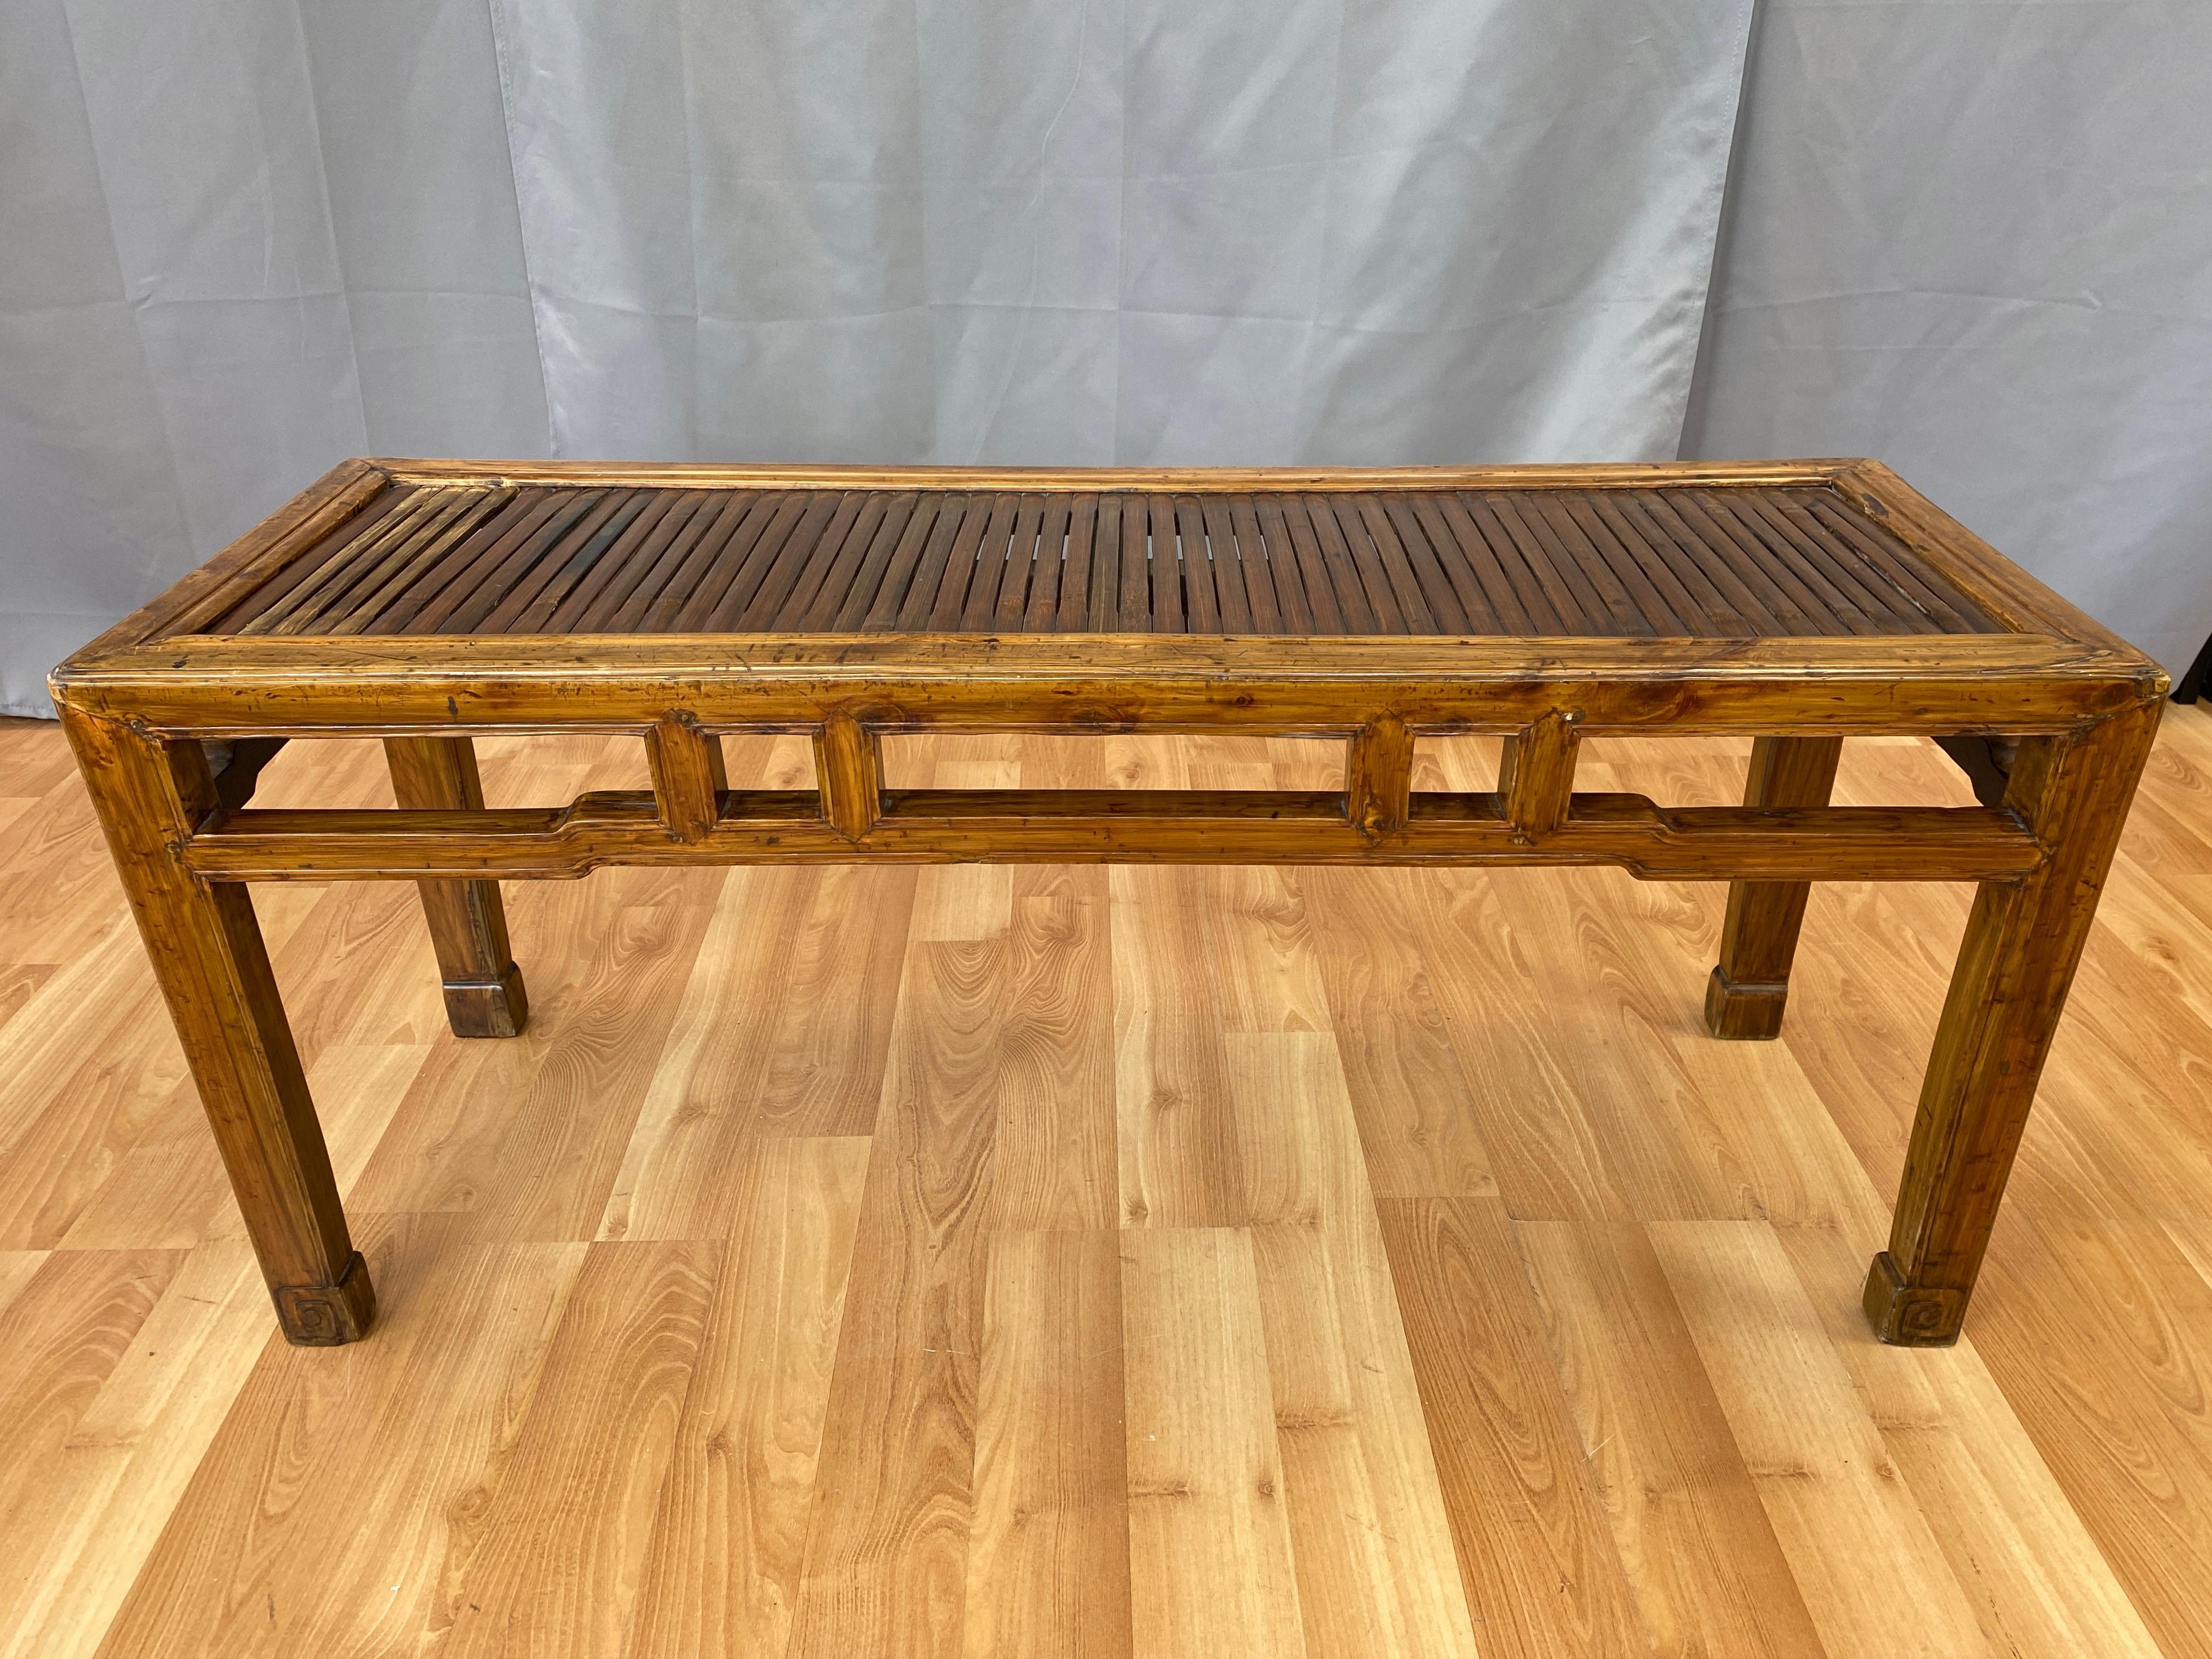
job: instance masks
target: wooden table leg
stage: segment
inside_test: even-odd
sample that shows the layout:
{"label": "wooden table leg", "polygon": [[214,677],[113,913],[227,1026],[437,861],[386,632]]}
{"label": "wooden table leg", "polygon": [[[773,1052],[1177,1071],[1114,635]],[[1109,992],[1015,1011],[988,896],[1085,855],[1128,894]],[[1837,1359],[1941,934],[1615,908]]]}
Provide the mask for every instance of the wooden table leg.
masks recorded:
{"label": "wooden table leg", "polygon": [[1982,883],[1967,924],[1918,1104],[1888,1249],[1875,1257],[1864,1290],[1864,1309],[1878,1338],[1901,1346],[1944,1346],[1956,1340],[2049,1048],[2160,711],[2156,702],[2070,735],[2023,740],[2012,769],[2005,805],[2021,817],[2049,850],[2046,862],[2021,878]]}
{"label": "wooden table leg", "polygon": [[[1706,1024],[1714,1036],[1730,1040],[1765,1040],[1778,1037],[1782,1027],[1790,972],[1810,889],[1808,883],[1739,881],[1730,885],[1718,963],[1709,978],[1705,1008]],[[1828,805],[1843,739],[1836,737],[1788,738],[1762,737],[1755,739],[1744,802],[1749,807],[1816,807]]]}
{"label": "wooden table leg", "polygon": [[375,1309],[367,1269],[349,1237],[326,1149],[246,886],[203,880],[180,866],[175,852],[216,801],[204,750],[197,741],[167,741],[64,708],[64,719],[210,1121],[288,1341],[327,1346],[356,1340],[368,1331]]}
{"label": "wooden table leg", "polygon": [[[489,881],[424,881],[417,884],[440,967],[450,1027],[460,1037],[506,1037],[519,1035],[526,1027],[529,1008],[523,981],[513,958],[498,883]],[[484,802],[471,740],[465,738],[387,738],[387,762],[398,806],[414,810],[481,810]]]}
{"label": "wooden table leg", "polygon": [[1404,830],[1410,818],[1411,779],[1414,757],[1414,739],[1401,720],[1385,714],[1366,724],[1348,742],[1346,763],[1345,811],[1348,818],[1369,841]]}

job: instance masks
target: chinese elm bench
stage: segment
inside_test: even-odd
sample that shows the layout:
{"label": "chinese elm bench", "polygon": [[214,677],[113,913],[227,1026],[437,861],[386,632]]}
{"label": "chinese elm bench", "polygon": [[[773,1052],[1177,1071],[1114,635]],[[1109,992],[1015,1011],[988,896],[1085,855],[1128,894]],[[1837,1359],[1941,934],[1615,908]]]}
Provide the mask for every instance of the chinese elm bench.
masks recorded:
{"label": "chinese elm bench", "polygon": [[[289,1339],[331,1345],[362,1337],[374,1310],[247,891],[255,879],[418,881],[456,1034],[513,1036],[527,1017],[496,882],[580,877],[600,865],[1014,860],[1620,866],[1640,878],[1732,883],[1705,1017],[1719,1037],[1774,1037],[1811,880],[1960,880],[1978,885],[1922,1091],[1888,1249],[1874,1259],[1863,1305],[1883,1340],[1939,1345],[1956,1338],[2048,1048],[2157,719],[2166,681],[2156,667],[1871,462],[1339,471],[1028,471],[349,461],[58,669],[52,683]],[[1335,736],[1348,743],[1341,792],[890,790],[881,781],[882,733],[942,732]],[[650,763],[651,791],[589,793],[558,810],[486,810],[471,746],[476,734],[577,732],[637,735]],[[1743,807],[1668,808],[1638,795],[1573,792],[1584,734],[1745,733],[1755,738]],[[252,810],[256,773],[289,738],[381,736],[398,811]],[[1978,806],[1830,806],[1841,740],[1859,733],[1932,736],[1971,776]],[[732,732],[811,733],[817,790],[730,790],[719,739]],[[1502,733],[1504,757],[1494,793],[1412,792],[1416,738]]]}

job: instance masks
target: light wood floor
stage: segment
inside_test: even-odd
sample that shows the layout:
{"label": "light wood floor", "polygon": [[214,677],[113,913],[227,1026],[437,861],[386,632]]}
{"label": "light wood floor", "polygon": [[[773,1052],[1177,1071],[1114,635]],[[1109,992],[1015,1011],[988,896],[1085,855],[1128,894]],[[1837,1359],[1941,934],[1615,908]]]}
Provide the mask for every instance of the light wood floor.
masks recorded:
{"label": "light wood floor", "polygon": [[[2172,709],[2109,890],[1964,1344],[1948,1352],[1879,1348],[1858,1315],[1967,895],[1942,887],[1817,889],[1783,1042],[1720,1044],[1698,1023],[1723,895],[1612,873],[1016,869],[626,872],[507,890],[534,1020],[522,1040],[465,1043],[448,1036],[411,887],[258,888],[257,900],[384,1311],[372,1340],[338,1351],[283,1346],[58,732],[0,726],[0,1655],[1273,1655],[2212,1656],[2212,713]],[[1334,759],[1292,743],[1006,740],[900,747],[905,779],[970,787],[1123,781],[1317,787]],[[1595,741],[1583,778],[1680,802],[1735,799],[1746,751],[1715,744]],[[487,786],[510,804],[642,781],[633,742],[486,745]],[[1932,748],[1848,743],[1840,797],[1862,803],[1967,799]],[[270,778],[280,801],[388,805],[373,745],[289,750]],[[732,780],[806,777],[793,741],[732,741]],[[1488,787],[1486,744],[1425,753],[1423,787]]]}

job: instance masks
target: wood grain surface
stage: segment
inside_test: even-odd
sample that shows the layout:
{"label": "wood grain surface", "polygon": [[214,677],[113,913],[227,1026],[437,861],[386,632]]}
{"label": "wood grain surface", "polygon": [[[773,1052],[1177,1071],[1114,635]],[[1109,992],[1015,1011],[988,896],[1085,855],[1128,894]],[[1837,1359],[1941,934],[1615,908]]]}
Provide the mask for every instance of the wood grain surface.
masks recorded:
{"label": "wood grain surface", "polygon": [[[1876,1344],[1856,1307],[1867,1256],[1882,1243],[1970,895],[1951,885],[1815,884],[1778,1042],[1716,1043],[1700,1018],[1726,891],[1632,883],[1618,872],[1055,866],[632,869],[507,890],[507,933],[532,988],[527,1029],[497,1043],[450,1034],[434,945],[404,884],[264,886],[254,905],[381,1311],[369,1340],[331,1350],[285,1345],[90,809],[53,726],[0,725],[0,1655],[929,1655],[2025,1656],[2212,1659],[2212,714],[2170,709],[2093,926],[1963,1341],[1930,1351]],[[1346,751],[1260,737],[1057,738],[916,736],[836,763],[898,788],[1326,789]],[[1577,745],[1575,787],[1719,809],[1743,799],[1748,740],[1602,733]],[[635,738],[480,738],[483,798],[519,811],[646,781]],[[1973,805],[1965,776],[1920,738],[1846,738],[1833,792],[1840,805]],[[380,743],[295,741],[263,775],[268,806],[392,805]],[[1489,787],[1496,740],[1420,738],[1404,769],[1414,791]],[[805,787],[810,743],[795,735],[726,740],[731,789]],[[908,521],[854,514],[839,532],[854,564],[898,559]],[[1611,504],[1581,502],[1567,522],[1625,537]],[[1235,491],[1192,520],[1239,529]]]}

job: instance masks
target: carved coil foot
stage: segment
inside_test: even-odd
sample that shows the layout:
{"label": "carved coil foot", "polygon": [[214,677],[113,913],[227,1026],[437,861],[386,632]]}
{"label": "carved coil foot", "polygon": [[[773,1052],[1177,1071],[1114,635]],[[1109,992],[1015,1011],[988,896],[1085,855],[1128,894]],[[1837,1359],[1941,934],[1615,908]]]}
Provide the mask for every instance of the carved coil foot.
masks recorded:
{"label": "carved coil foot", "polygon": [[362,1256],[355,1251],[335,1285],[272,1285],[271,1295],[285,1340],[295,1346],[338,1346],[359,1340],[368,1333],[375,1315],[374,1295]]}
{"label": "carved coil foot", "polygon": [[1948,1346],[1958,1340],[1968,1298],[1966,1291],[1951,1288],[1916,1286],[1907,1284],[1890,1254],[1885,1250],[1874,1258],[1863,1293],[1863,1307],[1876,1337],[1888,1345],[1911,1346]]}

